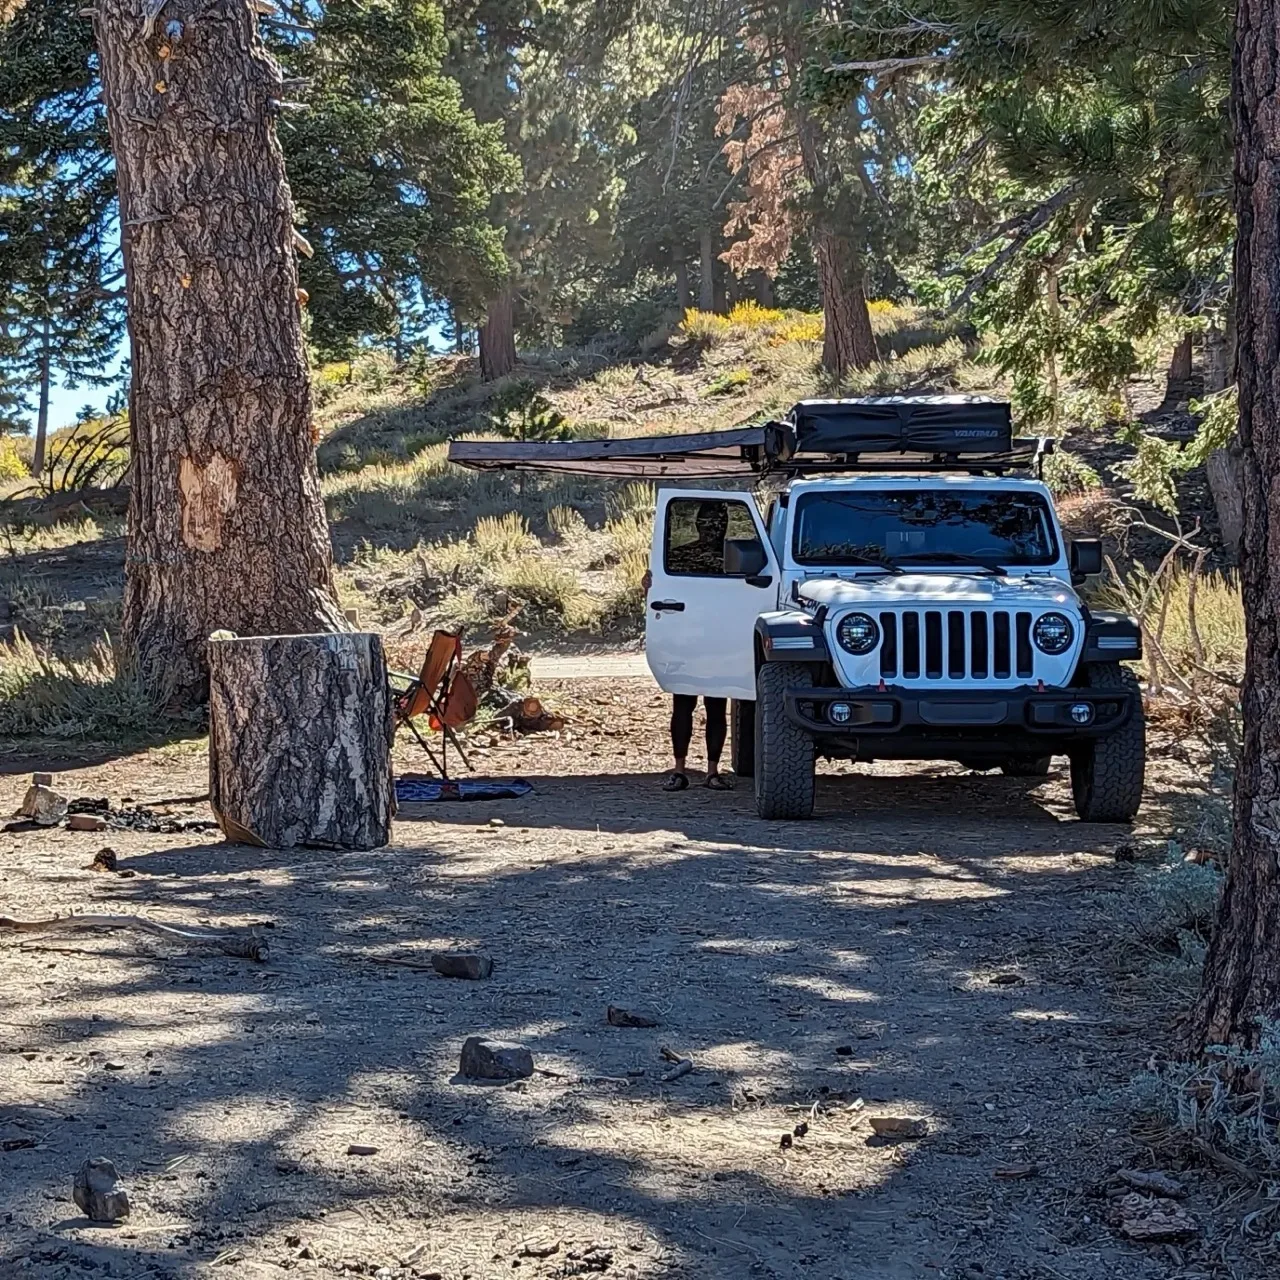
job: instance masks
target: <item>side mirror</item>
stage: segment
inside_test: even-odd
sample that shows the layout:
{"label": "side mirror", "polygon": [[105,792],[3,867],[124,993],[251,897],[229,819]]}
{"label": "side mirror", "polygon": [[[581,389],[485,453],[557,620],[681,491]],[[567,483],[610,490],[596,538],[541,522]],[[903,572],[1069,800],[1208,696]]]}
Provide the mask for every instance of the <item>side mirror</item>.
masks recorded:
{"label": "side mirror", "polygon": [[1073,582],[1082,583],[1087,576],[1101,573],[1103,569],[1102,543],[1096,539],[1079,539],[1072,542],[1069,554],[1070,569]]}
{"label": "side mirror", "polygon": [[752,577],[759,575],[767,565],[767,559],[764,548],[757,538],[746,539],[726,539],[724,543],[724,571],[727,576]]}

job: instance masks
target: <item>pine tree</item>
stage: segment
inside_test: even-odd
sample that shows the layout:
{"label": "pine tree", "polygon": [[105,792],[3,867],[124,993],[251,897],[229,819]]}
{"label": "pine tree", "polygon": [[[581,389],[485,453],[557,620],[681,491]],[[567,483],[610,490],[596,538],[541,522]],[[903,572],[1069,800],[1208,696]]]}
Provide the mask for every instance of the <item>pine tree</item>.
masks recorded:
{"label": "pine tree", "polygon": [[0,376],[7,388],[7,414],[13,419],[19,411],[35,413],[34,472],[43,470],[51,388],[56,383],[102,385],[111,380],[110,367],[123,331],[119,259],[105,243],[114,210],[114,181],[106,154],[105,116],[92,81],[92,45],[87,24],[69,18],[58,0],[33,0],[0,30],[0,201]]}
{"label": "pine tree", "polygon": [[290,39],[274,46],[291,74],[306,80],[305,109],[287,115],[281,139],[301,222],[315,256],[301,263],[300,280],[309,297],[310,337],[323,354],[338,356],[369,335],[393,338],[402,330],[401,308],[425,307],[443,313],[446,302],[473,312],[501,283],[506,269],[501,232],[486,217],[495,193],[512,189],[520,179],[516,161],[504,148],[499,125],[480,125],[462,105],[458,86],[440,71],[446,49],[441,11],[431,0],[385,0],[370,5],[355,0],[327,0],[310,41]]}

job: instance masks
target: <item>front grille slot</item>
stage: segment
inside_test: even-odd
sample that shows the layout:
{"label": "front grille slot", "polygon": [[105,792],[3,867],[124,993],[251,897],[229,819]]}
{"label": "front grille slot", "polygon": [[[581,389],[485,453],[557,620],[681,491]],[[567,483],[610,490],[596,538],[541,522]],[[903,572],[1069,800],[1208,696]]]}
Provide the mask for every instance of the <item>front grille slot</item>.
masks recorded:
{"label": "front grille slot", "polygon": [[1033,675],[1033,655],[1030,634],[1031,614],[1026,612],[1020,612],[1016,615],[1017,635],[1017,677],[1030,679]]}
{"label": "front grille slot", "polygon": [[926,680],[943,682],[973,680],[1032,680],[1035,676],[1035,652],[1031,636],[1032,613],[994,609],[902,610],[883,611],[878,614],[882,637],[879,653],[879,674],[882,679]]}
{"label": "front grille slot", "polygon": [[925,615],[925,674],[928,679],[941,679],[943,670],[942,614],[938,611],[928,611]]}
{"label": "front grille slot", "polygon": [[897,677],[898,650],[897,637],[897,616],[889,611],[880,614],[882,637],[880,656],[880,670],[882,678]]}
{"label": "front grille slot", "polygon": [[918,679],[921,673],[920,652],[920,618],[917,612],[912,611],[902,614],[902,673],[904,678]]}
{"label": "front grille slot", "polygon": [[988,618],[985,613],[975,612],[970,615],[971,645],[971,673],[975,679],[984,679],[988,677],[989,656],[988,651]]}

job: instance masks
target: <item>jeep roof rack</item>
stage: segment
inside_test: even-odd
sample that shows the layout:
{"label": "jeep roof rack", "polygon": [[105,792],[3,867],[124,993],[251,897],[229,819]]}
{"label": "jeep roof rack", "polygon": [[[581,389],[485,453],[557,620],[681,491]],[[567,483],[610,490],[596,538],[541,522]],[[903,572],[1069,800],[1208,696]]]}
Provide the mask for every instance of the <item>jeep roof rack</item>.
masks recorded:
{"label": "jeep roof rack", "polygon": [[792,476],[828,472],[962,472],[997,475],[1012,470],[1041,470],[1043,458],[1053,451],[1052,438],[1013,438],[1009,403],[982,397],[950,396],[891,396],[836,400],[807,400],[797,403],[784,420],[724,431],[587,441],[449,441],[449,461],[480,470],[536,470],[607,477],[694,479],[781,472]]}

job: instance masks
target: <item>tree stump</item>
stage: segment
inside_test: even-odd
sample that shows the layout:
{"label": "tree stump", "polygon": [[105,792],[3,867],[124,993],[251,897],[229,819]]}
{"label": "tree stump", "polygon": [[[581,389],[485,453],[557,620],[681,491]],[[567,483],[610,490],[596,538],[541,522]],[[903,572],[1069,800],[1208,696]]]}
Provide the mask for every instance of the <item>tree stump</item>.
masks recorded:
{"label": "tree stump", "polygon": [[346,849],[369,849],[386,845],[395,808],[390,753],[394,724],[386,664],[380,638],[368,632],[238,638],[216,632],[207,645],[210,676],[210,803],[224,833],[230,840],[279,849],[300,845]]}

